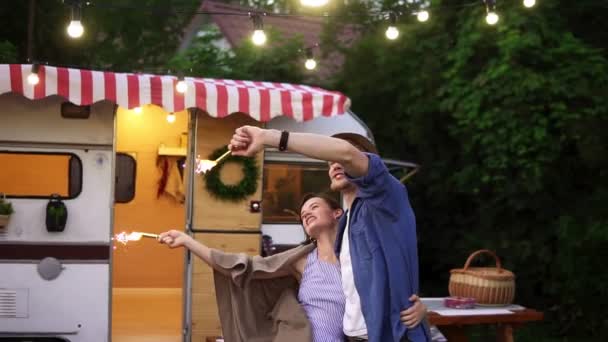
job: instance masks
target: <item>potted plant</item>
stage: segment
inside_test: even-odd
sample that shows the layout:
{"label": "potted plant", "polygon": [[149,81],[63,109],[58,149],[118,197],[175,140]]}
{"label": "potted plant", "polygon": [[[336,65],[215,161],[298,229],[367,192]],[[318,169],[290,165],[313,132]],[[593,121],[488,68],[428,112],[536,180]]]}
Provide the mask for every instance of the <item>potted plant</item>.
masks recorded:
{"label": "potted plant", "polygon": [[10,215],[13,214],[14,210],[13,211],[12,203],[8,202],[4,196],[3,194],[1,198],[0,196],[0,229],[1,229],[7,226],[10,218]]}

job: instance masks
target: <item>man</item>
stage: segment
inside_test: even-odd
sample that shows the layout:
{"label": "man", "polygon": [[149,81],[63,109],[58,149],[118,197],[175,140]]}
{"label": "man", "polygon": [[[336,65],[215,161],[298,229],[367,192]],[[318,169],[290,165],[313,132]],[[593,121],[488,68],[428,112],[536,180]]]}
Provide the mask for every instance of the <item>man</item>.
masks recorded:
{"label": "man", "polygon": [[233,155],[251,156],[269,146],[276,147],[282,151],[288,150],[330,163],[329,175],[332,189],[341,191],[346,205],[347,214],[343,215],[336,243],[336,252],[340,257],[343,287],[346,297],[346,309],[343,323],[345,334],[350,341],[396,342],[407,341],[417,342],[431,340],[426,324],[408,329],[401,321],[401,316],[411,315],[413,310],[424,308],[415,295],[418,291],[418,263],[415,218],[404,186],[390,174],[378,155],[361,151],[374,151],[371,143],[362,137],[351,134],[329,137],[315,134],[282,132],[250,126],[244,126],[237,129],[230,143]]}

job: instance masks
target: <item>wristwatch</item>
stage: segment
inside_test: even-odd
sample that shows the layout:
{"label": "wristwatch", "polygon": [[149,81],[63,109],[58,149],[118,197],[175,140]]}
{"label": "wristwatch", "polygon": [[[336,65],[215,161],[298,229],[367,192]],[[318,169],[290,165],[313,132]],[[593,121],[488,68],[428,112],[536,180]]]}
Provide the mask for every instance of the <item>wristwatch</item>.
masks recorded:
{"label": "wristwatch", "polygon": [[282,131],[278,148],[280,152],[281,151],[286,151],[287,149],[288,140],[289,136],[289,132],[287,131]]}

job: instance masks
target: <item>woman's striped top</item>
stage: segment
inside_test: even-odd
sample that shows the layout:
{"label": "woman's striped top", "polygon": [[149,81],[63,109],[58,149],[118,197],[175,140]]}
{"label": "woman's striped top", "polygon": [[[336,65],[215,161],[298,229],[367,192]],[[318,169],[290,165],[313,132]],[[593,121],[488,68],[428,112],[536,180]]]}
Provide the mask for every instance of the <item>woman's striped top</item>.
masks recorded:
{"label": "woman's striped top", "polygon": [[308,317],[312,328],[313,342],[344,342],[343,327],[343,319],[345,307],[345,299],[341,283],[341,276],[339,263],[333,264],[318,259],[318,250],[314,249],[308,254],[306,264],[299,288],[298,298]]}

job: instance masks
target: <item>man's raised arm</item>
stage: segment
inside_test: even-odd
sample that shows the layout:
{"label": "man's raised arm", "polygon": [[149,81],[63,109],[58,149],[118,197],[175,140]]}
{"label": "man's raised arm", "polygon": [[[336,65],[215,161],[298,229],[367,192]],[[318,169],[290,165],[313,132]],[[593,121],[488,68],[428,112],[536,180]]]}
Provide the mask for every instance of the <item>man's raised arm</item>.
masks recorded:
{"label": "man's raised arm", "polygon": [[233,155],[252,156],[263,149],[266,146],[281,148],[313,158],[331,162],[336,162],[341,164],[344,168],[347,174],[353,177],[360,177],[367,174],[369,161],[367,156],[351,144],[345,140],[317,134],[307,133],[297,133],[293,132],[287,133],[272,129],[264,129],[253,126],[242,126],[235,131],[229,146]]}

